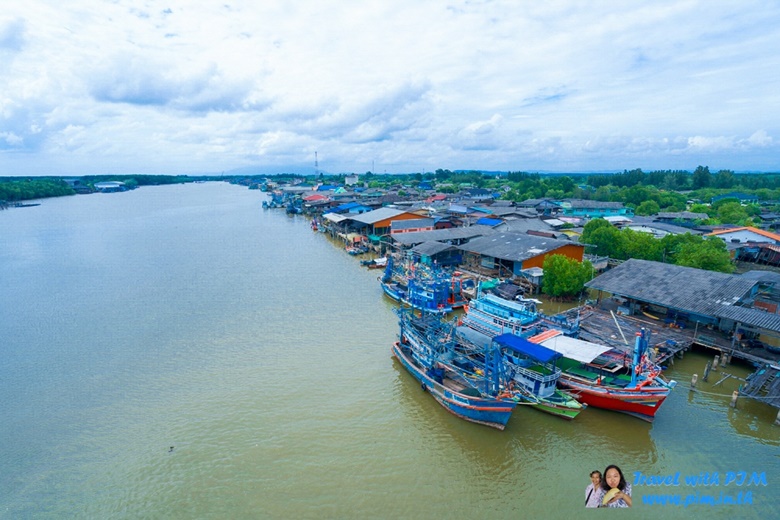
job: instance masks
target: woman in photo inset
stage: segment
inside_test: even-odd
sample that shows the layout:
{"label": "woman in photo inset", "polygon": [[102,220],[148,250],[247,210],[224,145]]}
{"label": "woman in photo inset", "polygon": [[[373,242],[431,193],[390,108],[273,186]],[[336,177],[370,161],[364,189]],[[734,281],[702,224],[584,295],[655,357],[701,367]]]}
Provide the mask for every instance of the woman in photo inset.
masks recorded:
{"label": "woman in photo inset", "polygon": [[590,473],[591,483],[586,487],[585,492],[586,499],[585,504],[585,508],[595,508],[599,507],[600,502],[599,498],[601,495],[600,483],[601,485],[601,473],[595,470]]}
{"label": "woman in photo inset", "polygon": [[601,484],[600,503],[600,507],[623,508],[632,506],[631,491],[631,485],[626,482],[622,472],[618,466],[614,465],[609,465],[604,472]]}

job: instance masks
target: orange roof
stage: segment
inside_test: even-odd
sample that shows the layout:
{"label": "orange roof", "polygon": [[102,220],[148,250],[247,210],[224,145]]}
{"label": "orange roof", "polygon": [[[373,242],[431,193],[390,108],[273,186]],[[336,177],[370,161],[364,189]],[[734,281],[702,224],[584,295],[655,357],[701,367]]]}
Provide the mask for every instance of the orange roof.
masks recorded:
{"label": "orange roof", "polygon": [[315,194],[304,197],[303,200],[308,202],[315,201],[328,200],[328,197],[324,195],[320,194]]}
{"label": "orange roof", "polygon": [[747,226],[749,227],[742,227],[713,231],[706,236],[715,236],[729,233],[733,232],[742,231],[746,230],[776,241],[780,243],[780,235],[767,231],[753,227]]}

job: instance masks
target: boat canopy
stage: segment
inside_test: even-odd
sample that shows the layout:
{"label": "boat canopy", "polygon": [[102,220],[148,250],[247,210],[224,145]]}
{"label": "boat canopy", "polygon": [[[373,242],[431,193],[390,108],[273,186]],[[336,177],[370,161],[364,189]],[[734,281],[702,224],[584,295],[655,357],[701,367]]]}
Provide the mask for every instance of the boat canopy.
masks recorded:
{"label": "boat canopy", "polygon": [[559,353],[564,357],[578,361],[582,363],[590,363],[601,354],[613,349],[610,347],[593,343],[562,335],[558,335],[554,337],[546,340],[540,344]]}
{"label": "boat canopy", "polygon": [[507,348],[527,357],[529,357],[543,363],[548,363],[562,357],[562,354],[556,351],[539,344],[532,343],[526,339],[510,333],[506,333],[494,337],[493,341],[497,344]]}

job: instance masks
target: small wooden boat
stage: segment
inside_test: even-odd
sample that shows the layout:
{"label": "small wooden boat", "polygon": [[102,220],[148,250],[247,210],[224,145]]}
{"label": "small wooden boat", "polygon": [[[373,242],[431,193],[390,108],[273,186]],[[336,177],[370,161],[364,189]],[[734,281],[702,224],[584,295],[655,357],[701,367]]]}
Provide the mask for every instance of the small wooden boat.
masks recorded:
{"label": "small wooden boat", "polygon": [[538,344],[534,344],[519,336],[508,333],[491,338],[468,327],[461,326],[457,328],[458,341],[464,352],[470,351],[466,356],[477,361],[477,365],[481,364],[481,359],[489,344],[501,351],[503,366],[502,371],[507,382],[506,386],[501,396],[519,401],[530,405],[538,410],[570,420],[574,418],[587,407],[579,402],[570,394],[556,387],[562,371],[554,364],[562,355]]}
{"label": "small wooden boat", "polygon": [[502,350],[508,375],[512,381],[510,390],[516,390],[530,399],[538,410],[570,420],[574,419],[586,406],[581,403],[570,394],[556,387],[563,371],[554,364],[563,357],[559,353],[537,344],[532,343],[524,338],[511,334],[502,334],[492,339]]}
{"label": "small wooden boat", "polygon": [[387,262],[387,257],[380,257],[375,259],[365,260],[360,261],[361,265],[366,267],[369,269],[382,269],[386,268]]}

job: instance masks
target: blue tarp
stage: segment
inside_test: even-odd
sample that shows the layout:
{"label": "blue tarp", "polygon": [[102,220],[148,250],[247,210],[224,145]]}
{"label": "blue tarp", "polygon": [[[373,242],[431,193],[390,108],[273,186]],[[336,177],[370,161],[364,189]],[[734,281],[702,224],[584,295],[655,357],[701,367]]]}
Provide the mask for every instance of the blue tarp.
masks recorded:
{"label": "blue tarp", "polygon": [[477,220],[475,224],[478,225],[485,225],[493,227],[503,223],[503,220],[497,219],[493,219],[486,217],[482,217]]}
{"label": "blue tarp", "polygon": [[559,353],[545,347],[539,344],[532,343],[524,338],[510,333],[506,333],[493,338],[493,341],[497,344],[508,348],[520,354],[537,360],[543,363],[549,363],[563,356]]}

